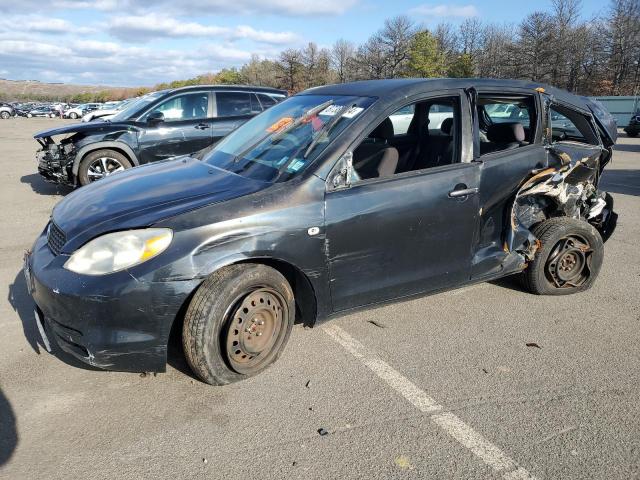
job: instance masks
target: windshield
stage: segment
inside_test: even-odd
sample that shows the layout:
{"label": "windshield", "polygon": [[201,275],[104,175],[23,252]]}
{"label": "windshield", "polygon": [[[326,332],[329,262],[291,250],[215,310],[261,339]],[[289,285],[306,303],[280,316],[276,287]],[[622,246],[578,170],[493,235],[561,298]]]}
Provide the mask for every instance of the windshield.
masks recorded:
{"label": "windshield", "polygon": [[373,103],[374,99],[367,97],[316,95],[302,95],[292,97],[270,108],[243,125],[217,144],[204,158],[205,163],[248,177],[267,182],[284,181],[303,171],[319,154],[332,141]]}
{"label": "windshield", "polygon": [[160,91],[156,92],[153,92],[137,98],[129,103],[109,120],[116,122],[117,121],[126,120],[136,115],[150,104],[165,94],[167,91]]}

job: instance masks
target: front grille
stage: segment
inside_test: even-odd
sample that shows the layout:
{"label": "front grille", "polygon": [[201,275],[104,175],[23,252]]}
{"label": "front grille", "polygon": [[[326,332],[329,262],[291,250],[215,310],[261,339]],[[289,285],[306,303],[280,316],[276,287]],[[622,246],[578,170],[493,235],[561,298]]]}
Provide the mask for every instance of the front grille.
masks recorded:
{"label": "front grille", "polygon": [[51,250],[55,255],[59,255],[63,246],[66,242],[66,238],[64,232],[52,221],[49,225],[47,232],[47,239],[48,245]]}

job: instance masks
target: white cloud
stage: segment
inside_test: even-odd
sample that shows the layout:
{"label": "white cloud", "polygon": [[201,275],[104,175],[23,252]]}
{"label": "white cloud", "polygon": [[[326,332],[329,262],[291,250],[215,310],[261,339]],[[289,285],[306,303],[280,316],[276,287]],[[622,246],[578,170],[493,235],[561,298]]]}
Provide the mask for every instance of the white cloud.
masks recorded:
{"label": "white cloud", "polygon": [[175,15],[183,15],[191,13],[203,14],[209,12],[213,15],[224,13],[237,15],[250,14],[266,14],[292,16],[339,15],[343,14],[357,4],[359,0],[238,0],[231,1],[227,0],[40,0],[0,0],[0,11],[8,11],[21,12],[37,9],[41,11],[50,11],[54,9],[77,9],[96,10],[106,12],[123,12],[141,14],[156,11],[165,14],[170,12]]}
{"label": "white cloud", "polygon": [[149,47],[133,47],[120,45],[116,43],[91,40],[59,42],[0,40],[0,63],[7,71],[5,76],[14,79],[35,79],[52,82],[69,81],[107,85],[126,86],[151,85],[163,81],[193,77],[204,72],[215,71],[221,68],[242,64],[250,58],[251,52],[222,45],[208,44],[186,51],[172,49],[168,50],[155,50]]}
{"label": "white cloud", "polygon": [[199,37],[209,37],[227,40],[248,39],[259,43],[278,44],[292,43],[298,40],[298,36],[292,32],[287,31],[281,32],[274,32],[254,29],[250,26],[242,25],[234,28],[200,24],[195,22],[187,22],[177,19],[156,14],[150,14],[145,16],[118,16],[111,19],[108,25],[108,32],[114,37],[131,42],[146,42],[152,39],[169,37],[176,38]]}
{"label": "white cloud", "polygon": [[13,31],[18,24],[22,33],[39,33],[55,35],[64,34],[86,34],[94,32],[91,28],[84,26],[77,26],[66,20],[58,18],[38,16],[36,15],[5,15],[0,18],[0,32],[9,33]]}
{"label": "white cloud", "polygon": [[448,4],[442,4],[436,5],[425,4],[414,7],[410,11],[411,14],[427,17],[450,18],[468,18],[478,16],[479,12],[475,6],[471,4],[461,6]]}
{"label": "white cloud", "polygon": [[238,38],[249,39],[257,42],[273,44],[290,44],[299,40],[299,36],[292,32],[287,31],[281,32],[273,32],[261,30],[256,30],[250,26],[242,25],[235,28],[232,34],[232,38],[240,39]]}

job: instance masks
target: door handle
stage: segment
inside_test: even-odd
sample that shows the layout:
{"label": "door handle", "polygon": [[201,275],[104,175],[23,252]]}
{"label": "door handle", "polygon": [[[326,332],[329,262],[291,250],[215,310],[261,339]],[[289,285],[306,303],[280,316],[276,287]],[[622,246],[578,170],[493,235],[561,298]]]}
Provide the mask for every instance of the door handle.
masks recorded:
{"label": "door handle", "polygon": [[[449,192],[448,196],[451,198],[455,198],[466,197],[472,195],[477,194],[479,190],[478,188],[462,188],[458,189],[455,189],[450,192]],[[456,188],[460,188],[457,185]]]}
{"label": "door handle", "polygon": [[194,126],[196,127],[193,127],[200,130],[204,130],[209,128],[209,125],[204,123],[200,123]]}

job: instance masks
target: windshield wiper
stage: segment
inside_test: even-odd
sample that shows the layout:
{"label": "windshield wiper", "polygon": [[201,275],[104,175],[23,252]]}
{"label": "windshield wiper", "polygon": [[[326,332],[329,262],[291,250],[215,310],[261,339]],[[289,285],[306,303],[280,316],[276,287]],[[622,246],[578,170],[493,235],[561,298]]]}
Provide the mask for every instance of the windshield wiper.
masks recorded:
{"label": "windshield wiper", "polygon": [[334,103],[334,100],[330,100],[306,111],[304,114],[297,118],[282,129],[274,133],[268,132],[257,141],[252,144],[234,157],[234,163],[236,163],[248,153],[254,149],[268,138],[268,137],[273,136],[273,141],[277,140],[285,134],[305,121],[307,121],[311,117]]}
{"label": "windshield wiper", "polygon": [[331,130],[338,122],[342,117],[343,114],[356,105],[345,105],[336,112],[335,116],[324,125],[310,144],[303,155],[303,158],[306,159],[311,152],[317,145],[321,140],[323,136],[328,136]]}

